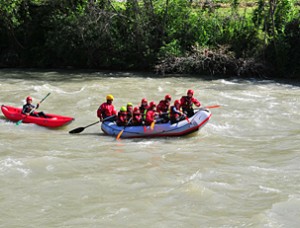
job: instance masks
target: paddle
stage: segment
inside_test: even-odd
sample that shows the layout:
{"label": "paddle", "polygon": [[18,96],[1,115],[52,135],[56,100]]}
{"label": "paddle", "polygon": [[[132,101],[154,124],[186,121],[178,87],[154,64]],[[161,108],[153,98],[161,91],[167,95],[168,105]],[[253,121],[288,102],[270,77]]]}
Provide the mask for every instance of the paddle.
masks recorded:
{"label": "paddle", "polygon": [[125,128],[124,126],[123,130],[121,130],[118,134],[116,138],[116,140],[119,140],[121,136],[125,129]]}
{"label": "paddle", "polygon": [[210,105],[212,106],[207,106],[204,108],[210,109],[214,108],[218,108],[222,106],[219,105]]}
{"label": "paddle", "polygon": [[[98,123],[101,122],[100,120],[96,122],[95,122],[84,127],[79,127],[74,129],[68,132],[71,134],[74,134],[79,133],[85,130],[85,129]],[[113,116],[110,116],[102,120],[102,122],[106,121],[114,117],[115,117],[115,115],[111,115]]]}
{"label": "paddle", "polygon": [[[17,126],[21,124],[23,121],[24,120],[28,117],[28,115],[29,115],[33,113],[37,108],[32,109],[29,113],[29,114],[24,117],[23,119],[19,120],[16,124]],[[40,104],[52,93],[48,93],[39,103]]]}
{"label": "paddle", "polygon": [[209,109],[218,108],[222,106],[220,105],[210,105],[212,106],[208,106],[197,108],[194,109],[196,110],[205,109]]}
{"label": "paddle", "polygon": [[155,124],[158,123],[163,123],[161,121],[165,120],[163,119],[165,118],[157,118],[159,119],[155,119],[150,125],[150,129],[153,130],[154,130]]}
{"label": "paddle", "polygon": [[[159,115],[155,114],[154,119],[155,117],[154,121],[150,124],[150,128],[153,132],[156,123],[159,123],[163,120],[165,119],[163,117],[159,118]],[[164,115],[168,114],[168,112],[163,112],[165,113],[161,113]]]}
{"label": "paddle", "polygon": [[150,128],[152,130],[153,130],[155,125],[155,120],[151,123]]}
{"label": "paddle", "polygon": [[[116,138],[116,140],[119,140],[125,129],[125,125],[123,129],[124,130],[121,130],[118,134]],[[131,123],[132,119],[132,117],[131,117],[128,122],[127,125],[129,125]]]}
{"label": "paddle", "polygon": [[189,124],[191,123],[188,117],[186,115],[185,118]]}

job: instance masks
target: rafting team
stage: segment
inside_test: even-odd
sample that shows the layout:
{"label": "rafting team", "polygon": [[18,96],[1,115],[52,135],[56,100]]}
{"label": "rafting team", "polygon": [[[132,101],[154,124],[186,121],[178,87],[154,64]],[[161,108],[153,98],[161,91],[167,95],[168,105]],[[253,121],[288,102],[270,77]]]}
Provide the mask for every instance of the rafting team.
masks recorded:
{"label": "rafting team", "polygon": [[194,115],[193,103],[199,108],[201,104],[194,96],[194,90],[189,89],[186,96],[182,96],[180,100],[175,100],[173,106],[171,106],[171,97],[168,93],[164,99],[160,101],[158,105],[152,100],[149,104],[146,98],[142,98],[140,106],[134,107],[132,103],[127,103],[127,106],[122,106],[118,113],[115,109],[112,103],[114,99],[113,95],[106,95],[106,102],[100,105],[97,111],[97,115],[100,119],[100,121],[116,121],[118,126],[129,126],[150,125],[154,122],[155,123],[166,123],[170,121],[172,124],[188,118]]}
{"label": "rafting team", "polygon": [[[194,90],[189,89],[186,96],[182,96],[180,100],[175,100],[173,106],[171,106],[171,97],[168,93],[164,99],[160,101],[158,105],[152,100],[149,104],[146,98],[142,98],[140,106],[134,107],[132,103],[127,103],[127,106],[122,106],[118,113],[115,109],[112,103],[114,99],[113,95],[106,95],[106,102],[100,105],[97,111],[97,115],[100,119],[100,121],[116,121],[118,126],[129,126],[150,125],[154,122],[155,123],[166,123],[170,121],[172,124],[188,118],[194,115],[193,105],[200,107],[200,103],[194,96]],[[47,118],[47,116],[42,112],[35,113],[34,110],[39,108],[39,102],[35,107],[32,103],[32,99],[29,95],[26,99],[26,103],[23,107],[22,114],[34,116],[39,117]]]}

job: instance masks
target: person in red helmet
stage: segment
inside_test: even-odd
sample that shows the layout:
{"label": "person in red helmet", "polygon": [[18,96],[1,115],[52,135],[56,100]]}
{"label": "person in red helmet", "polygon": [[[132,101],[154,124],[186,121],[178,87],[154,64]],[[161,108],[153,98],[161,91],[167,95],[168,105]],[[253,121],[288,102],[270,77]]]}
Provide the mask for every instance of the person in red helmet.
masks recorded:
{"label": "person in red helmet", "polygon": [[165,123],[169,121],[169,113],[168,113],[170,105],[171,99],[172,99],[170,95],[168,93],[165,97],[165,99],[160,101],[158,105],[157,106],[157,112],[159,113],[159,117],[163,120],[160,122],[164,122]]}
{"label": "person in red helmet", "polygon": [[145,125],[151,125],[154,121],[155,123],[155,120],[158,115],[156,111],[156,103],[152,101],[151,103],[150,101],[149,107],[146,114],[145,121]]}
{"label": "person in red helmet", "polygon": [[186,115],[180,110],[181,104],[180,100],[175,100],[174,105],[170,107],[170,118],[171,124],[176,123],[180,121],[185,119],[186,117]]}
{"label": "person in red helmet", "polygon": [[137,126],[142,125],[143,122],[142,117],[140,112],[139,107],[135,107],[133,110],[133,114],[131,123],[133,126]]}
{"label": "person in red helmet", "polygon": [[182,110],[188,117],[190,117],[194,115],[193,103],[194,104],[198,107],[202,106],[201,105],[199,101],[195,98],[193,97],[194,93],[194,91],[190,89],[187,92],[187,96],[182,96],[180,100],[181,104]]}
{"label": "person in red helmet", "polygon": [[111,95],[107,95],[106,98],[106,102],[102,103],[99,107],[97,111],[97,115],[101,122],[106,118],[112,116],[116,116],[117,113],[112,103],[114,99],[115,98]]}
{"label": "person in red helmet", "polygon": [[45,112],[41,112],[35,113],[33,111],[34,109],[38,109],[39,108],[39,104],[38,102],[36,106],[35,107],[32,103],[32,99],[29,95],[26,99],[26,103],[27,104],[23,105],[22,112],[22,114],[38,117],[42,117],[47,118],[47,116],[43,113]]}
{"label": "person in red helmet", "polygon": [[139,108],[140,112],[142,116],[142,119],[145,120],[146,116],[147,109],[149,108],[148,102],[146,98],[144,98],[141,100],[141,104]]}

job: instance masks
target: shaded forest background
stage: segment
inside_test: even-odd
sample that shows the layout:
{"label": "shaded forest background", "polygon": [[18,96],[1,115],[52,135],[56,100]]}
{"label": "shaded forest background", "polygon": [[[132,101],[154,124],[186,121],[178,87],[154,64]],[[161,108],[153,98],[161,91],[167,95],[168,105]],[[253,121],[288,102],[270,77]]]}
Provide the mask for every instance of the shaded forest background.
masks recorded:
{"label": "shaded forest background", "polygon": [[293,0],[270,0],[266,1],[228,0],[221,1],[205,0],[128,0],[124,1],[108,0],[0,0],[0,67],[66,68],[67,67],[97,69],[122,70],[137,70],[154,71],[158,73],[183,73],[203,75],[208,75],[271,78],[275,77],[300,80],[300,26],[299,1]]}

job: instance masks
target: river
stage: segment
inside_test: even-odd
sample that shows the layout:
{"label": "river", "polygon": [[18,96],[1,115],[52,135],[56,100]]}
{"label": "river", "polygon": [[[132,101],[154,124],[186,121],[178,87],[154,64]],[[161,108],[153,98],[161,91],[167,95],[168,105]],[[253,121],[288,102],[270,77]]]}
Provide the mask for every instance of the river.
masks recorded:
{"label": "river", "polygon": [[[151,74],[108,72],[1,70],[0,75],[1,104],[21,107],[28,95],[33,96],[33,104],[37,102],[50,92],[50,96],[38,108],[46,113],[53,113],[75,117],[75,121],[65,127],[53,130],[30,124],[22,124],[18,126],[4,118],[1,112],[0,125],[0,227],[82,227],[86,228],[99,227],[260,227],[300,227],[300,86],[269,80],[208,79],[188,78],[175,76],[159,77]],[[85,129],[82,133],[70,135],[68,131],[97,121],[96,110],[108,94],[113,94],[115,107],[119,108],[129,102],[137,106],[143,97],[158,102],[168,93],[174,100],[184,95],[188,89],[194,89],[196,98],[205,106],[218,104],[222,107],[211,109],[212,117],[202,130],[191,136],[174,138],[128,139],[117,140],[102,133],[99,124]]]}

